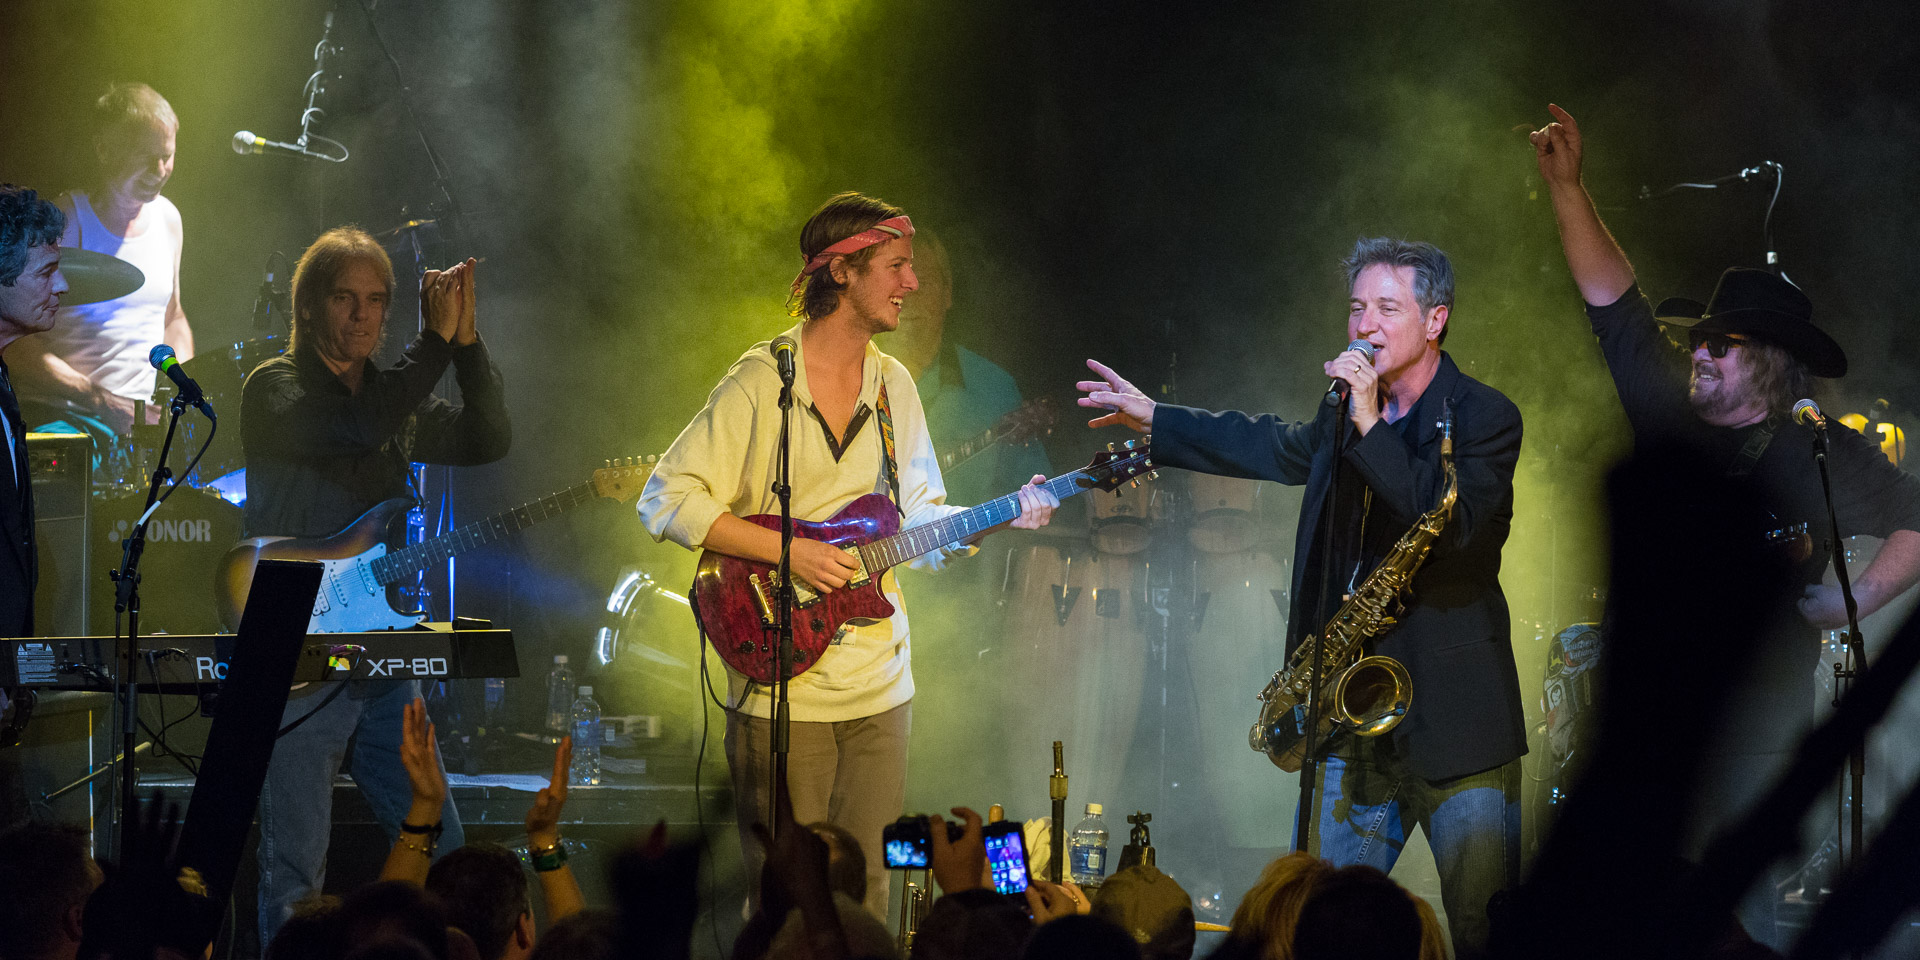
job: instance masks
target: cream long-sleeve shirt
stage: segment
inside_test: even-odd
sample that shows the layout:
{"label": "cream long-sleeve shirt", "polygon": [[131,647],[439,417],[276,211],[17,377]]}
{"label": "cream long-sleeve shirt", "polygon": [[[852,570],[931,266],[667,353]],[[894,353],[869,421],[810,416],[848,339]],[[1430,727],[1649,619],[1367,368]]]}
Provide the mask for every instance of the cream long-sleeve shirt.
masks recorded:
{"label": "cream long-sleeve shirt", "polygon": [[[778,372],[766,341],[754,344],[733,364],[700,411],[663,456],[638,501],[639,518],[654,537],[698,550],[721,513],[743,517],[780,512],[773,489],[781,418]],[[836,460],[823,422],[813,413],[803,346],[797,350],[791,444],[792,512],[798,520],[823,521],[860,496],[888,492],[878,411],[879,391],[884,377],[894,429],[904,529],[938,520],[965,508],[946,505],[944,487],[918,394],[906,367],[868,343],[855,421],[863,409],[871,411]],[[896,610],[889,620],[852,628],[809,669],[789,682],[791,716],[801,722],[834,722],[875,715],[907,702],[913,696],[907,611],[893,572],[882,576],[881,588]],[[729,670],[729,704],[755,716],[771,717],[771,690]],[[954,545],[915,559],[915,566],[938,568],[948,557],[969,555],[975,548]],[[800,342],[799,325],[785,334]]]}

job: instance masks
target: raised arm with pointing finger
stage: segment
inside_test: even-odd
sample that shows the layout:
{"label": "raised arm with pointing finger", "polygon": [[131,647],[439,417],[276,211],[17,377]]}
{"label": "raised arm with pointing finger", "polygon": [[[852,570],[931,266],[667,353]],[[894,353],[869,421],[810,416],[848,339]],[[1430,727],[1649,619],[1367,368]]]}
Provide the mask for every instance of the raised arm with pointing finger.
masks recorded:
{"label": "raised arm with pointing finger", "polygon": [[1601,220],[1582,180],[1583,149],[1580,130],[1574,118],[1556,104],[1547,107],[1555,120],[1529,135],[1541,175],[1548,187],[1569,267],[1585,301],[1598,307],[1614,303],[1636,283],[1630,263]]}

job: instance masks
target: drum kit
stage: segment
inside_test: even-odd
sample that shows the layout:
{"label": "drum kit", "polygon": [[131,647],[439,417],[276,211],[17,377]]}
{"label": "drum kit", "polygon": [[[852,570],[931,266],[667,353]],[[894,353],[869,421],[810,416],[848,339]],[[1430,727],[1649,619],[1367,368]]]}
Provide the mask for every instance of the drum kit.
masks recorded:
{"label": "drum kit", "polygon": [[1197,474],[1167,473],[1154,480],[1088,497],[1083,536],[1059,537],[1063,522],[1004,549],[997,580],[1005,669],[1022,679],[1021,725],[1039,740],[1062,739],[1074,755],[1074,792],[1117,809],[1154,809],[1166,806],[1160,788],[1180,765],[1209,792],[1229,846],[1270,846],[1285,828],[1274,826],[1270,768],[1245,750],[1246,718],[1258,681],[1283,661],[1295,496],[1270,483]]}
{"label": "drum kit", "polygon": [[[218,628],[204,574],[242,536],[245,478],[241,425],[241,390],[246,374],[262,362],[285,351],[285,337],[265,336],[203,351],[181,365],[219,412],[221,427],[193,473],[181,479],[182,485],[150,528],[144,577],[150,597],[168,597],[168,603],[151,605],[142,625],[156,632],[211,632]],[[150,402],[137,408],[132,435],[121,434],[81,403],[27,395],[20,397],[24,415],[37,432],[78,433],[90,439],[93,450],[87,530],[95,556],[113,556],[145,507],[146,486],[165,426],[152,421],[177,393],[173,383],[162,377]],[[60,268],[70,287],[60,300],[68,306],[113,300],[137,290],[145,280],[139,268],[109,255],[77,248],[62,248]],[[199,417],[182,417],[172,460],[183,465],[206,439],[207,422]],[[103,626],[113,622],[112,590],[89,591],[89,623]]]}

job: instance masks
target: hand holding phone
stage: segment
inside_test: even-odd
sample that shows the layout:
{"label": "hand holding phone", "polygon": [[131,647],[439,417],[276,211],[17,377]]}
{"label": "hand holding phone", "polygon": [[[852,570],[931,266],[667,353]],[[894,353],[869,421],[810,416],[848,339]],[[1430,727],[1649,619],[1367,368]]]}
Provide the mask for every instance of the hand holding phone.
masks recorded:
{"label": "hand holding phone", "polygon": [[987,864],[995,890],[1003,894],[1019,894],[1027,890],[1029,883],[1029,867],[1022,826],[1019,821],[1002,820],[985,826],[983,836]]}

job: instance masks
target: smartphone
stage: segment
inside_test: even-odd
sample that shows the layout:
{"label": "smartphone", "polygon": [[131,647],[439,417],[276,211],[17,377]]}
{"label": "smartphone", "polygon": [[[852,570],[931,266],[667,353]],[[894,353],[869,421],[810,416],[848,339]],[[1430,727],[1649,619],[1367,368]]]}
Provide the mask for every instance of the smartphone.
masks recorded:
{"label": "smartphone", "polygon": [[1006,820],[984,825],[983,833],[989,869],[996,891],[1003,894],[1023,893],[1029,885],[1028,861],[1021,821]]}

